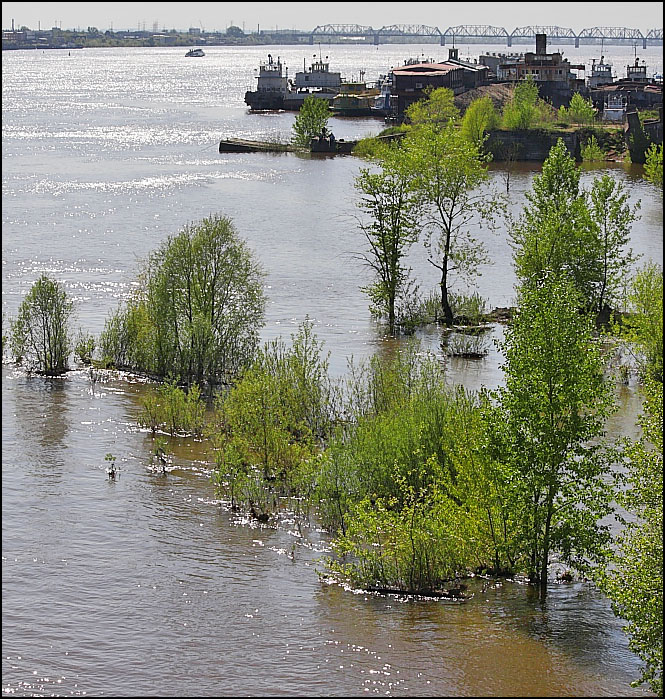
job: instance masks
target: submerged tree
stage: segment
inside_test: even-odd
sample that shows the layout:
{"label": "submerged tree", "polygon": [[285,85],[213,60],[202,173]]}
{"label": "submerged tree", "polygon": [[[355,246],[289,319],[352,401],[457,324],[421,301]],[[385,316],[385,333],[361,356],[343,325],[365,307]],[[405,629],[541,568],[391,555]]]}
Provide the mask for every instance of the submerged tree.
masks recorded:
{"label": "submerged tree", "polygon": [[363,289],[371,299],[373,312],[387,317],[390,331],[394,331],[396,320],[396,300],[406,289],[408,282],[408,272],[403,263],[409,248],[418,238],[418,198],[414,190],[413,178],[403,166],[401,151],[394,145],[384,153],[380,161],[381,169],[378,173],[363,168],[355,181],[355,186],[362,196],[358,206],[368,218],[360,220],[359,224],[368,244],[368,250],[360,256],[375,273],[375,281]]}
{"label": "submerged tree", "polygon": [[663,383],[663,271],[661,266],[654,263],[647,263],[638,270],[633,280],[629,295],[631,315],[629,317],[630,328],[627,333],[628,340],[637,348],[637,357],[640,373],[643,379],[652,379],[658,382]]}
{"label": "submerged tree", "polygon": [[487,179],[486,157],[479,152],[477,145],[468,141],[451,123],[443,128],[425,125],[405,137],[404,156],[405,165],[413,177],[416,190],[422,201],[422,220],[426,228],[426,244],[430,251],[429,262],[441,272],[439,283],[443,318],[447,325],[452,325],[454,318],[448,296],[453,273],[464,278],[469,278],[480,273],[479,266],[489,261],[482,243],[472,236],[469,227],[491,222],[498,203],[496,199],[480,188]]}
{"label": "submerged tree", "polygon": [[592,310],[598,314],[606,314],[618,300],[618,293],[635,258],[627,247],[630,237],[631,225],[638,217],[639,202],[632,210],[628,202],[628,196],[622,184],[606,173],[594,179],[589,195],[589,207],[593,229],[595,233],[595,245],[599,262],[599,276],[590,305]]}
{"label": "submerged tree", "polygon": [[309,147],[312,138],[319,135],[327,125],[330,114],[329,106],[327,100],[317,98],[313,96],[308,96],[304,100],[292,128],[294,133],[293,141],[295,145],[302,147]]}
{"label": "submerged tree", "polygon": [[519,281],[524,282],[550,272],[569,274],[579,292],[583,310],[597,314],[607,313],[607,305],[616,300],[617,291],[628,267],[634,260],[631,251],[627,249],[631,224],[636,218],[637,206],[631,208],[622,186],[607,174],[595,179],[589,193],[580,188],[580,171],[560,138],[543,164],[542,173],[534,178],[532,190],[526,193],[527,202],[520,218],[512,227],[510,234],[514,251],[515,270]]}
{"label": "submerged tree", "polygon": [[495,393],[499,408],[495,432],[497,457],[504,461],[512,488],[512,510],[518,517],[522,543],[522,562],[533,582],[538,582],[544,592],[551,552],[557,551],[565,561],[583,571],[601,559],[609,538],[607,527],[598,523],[610,510],[611,490],[605,480],[608,468],[603,446],[597,439],[603,435],[604,423],[612,404],[610,388],[603,380],[603,363],[600,348],[592,341],[592,324],[590,318],[579,313],[579,297],[571,281],[564,275],[548,274],[523,285],[519,291],[519,308],[512,325],[507,328],[504,345],[506,386]]}
{"label": "submerged tree", "polygon": [[58,375],[67,371],[69,355],[72,347],[70,323],[73,313],[73,303],[58,282],[43,274],[33,285],[19,307],[17,318],[11,324],[11,343],[13,352],[18,362],[25,362],[30,368],[47,375]]}
{"label": "submerged tree", "polygon": [[187,384],[210,385],[228,382],[251,360],[258,343],[258,333],[263,320],[265,301],[262,282],[263,273],[247,246],[239,237],[230,219],[218,215],[187,226],[179,233],[170,237],[149,257],[139,281],[140,287],[134,298],[109,318],[100,339],[101,351],[114,365]]}

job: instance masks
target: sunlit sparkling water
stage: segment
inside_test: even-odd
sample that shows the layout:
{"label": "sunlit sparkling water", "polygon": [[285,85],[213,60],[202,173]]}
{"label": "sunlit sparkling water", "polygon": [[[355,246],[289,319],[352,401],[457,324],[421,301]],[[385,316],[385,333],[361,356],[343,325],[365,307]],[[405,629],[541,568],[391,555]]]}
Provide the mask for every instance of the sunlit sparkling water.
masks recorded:
{"label": "sunlit sparkling water", "polygon": [[[378,598],[325,583],[316,573],[330,543],[316,525],[302,526],[286,504],[278,522],[257,526],[216,499],[203,444],[188,440],[174,440],[175,461],[165,476],[150,466],[150,436],[135,425],[143,383],[116,378],[93,382],[84,370],[53,381],[30,377],[3,365],[3,693],[10,695],[416,695],[641,695],[628,686],[639,666],[605,600],[586,584],[554,585],[543,605],[517,583],[474,583],[475,597],[465,605]],[[36,278],[44,272],[60,280],[77,304],[77,327],[99,334],[109,312],[132,292],[140,260],[183,225],[215,212],[230,216],[265,268],[268,305],[264,339],[288,335],[309,315],[331,355],[331,372],[342,375],[348,358],[393,351],[395,345],[370,318],[361,287],[368,274],[355,258],[363,243],[355,224],[353,179],[364,164],[352,157],[308,158],[287,154],[218,154],[221,136],[288,140],[294,114],[248,114],[242,98],[267,52],[282,56],[293,73],[319,51],[348,77],[364,69],[368,80],[415,55],[442,57],[440,46],[388,46],[372,47],[211,47],[200,61],[185,60],[182,48],[7,52],[3,56],[3,328]],[[632,248],[646,259],[662,260],[662,197],[633,167],[613,166],[607,171],[628,185],[632,201],[642,200],[641,219],[633,228]],[[493,233],[479,231],[494,263],[483,269],[477,288],[492,307],[512,304],[514,279],[505,228]],[[494,348],[483,361],[447,360],[448,380],[474,388],[501,383],[501,358]],[[633,434],[640,398],[632,385],[619,392],[621,409],[610,425],[612,432]],[[380,131],[383,122],[372,119],[330,120],[337,138],[355,138]],[[511,175],[511,209],[518,212],[538,166],[520,165]],[[437,280],[422,247],[414,247],[409,261],[426,292]],[[425,347],[442,355],[439,333],[430,327],[419,333]],[[121,472],[115,483],[106,478],[104,454],[115,454]],[[632,61],[633,49],[605,50],[617,67]],[[662,72],[662,51],[640,51],[655,72]],[[565,54],[590,63],[591,47],[564,47]],[[506,188],[501,166],[492,166],[491,187]],[[594,172],[582,174],[588,187]]]}

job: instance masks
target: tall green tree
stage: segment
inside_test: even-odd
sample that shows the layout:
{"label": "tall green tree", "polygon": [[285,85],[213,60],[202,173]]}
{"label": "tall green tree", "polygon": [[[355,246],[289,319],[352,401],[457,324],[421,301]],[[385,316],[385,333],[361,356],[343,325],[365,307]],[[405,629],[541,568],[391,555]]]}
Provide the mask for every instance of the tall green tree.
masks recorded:
{"label": "tall green tree", "polygon": [[593,106],[591,99],[585,99],[579,92],[575,92],[572,97],[567,111],[569,119],[574,123],[581,124],[588,124],[593,122],[596,112],[595,108]]}
{"label": "tall green tree", "polygon": [[74,311],[73,304],[60,284],[43,274],[34,284],[19,306],[17,318],[11,322],[11,344],[13,353],[17,361],[45,375],[59,375],[68,370],[68,360],[72,345],[70,322]]}
{"label": "tall green tree", "polygon": [[538,87],[529,75],[529,78],[520,82],[515,86],[512,97],[504,106],[502,114],[502,124],[505,128],[513,130],[527,130],[535,126],[539,118],[540,113],[539,106]]}
{"label": "tall green tree", "polygon": [[565,270],[572,276],[586,308],[590,306],[602,274],[602,264],[599,258],[597,230],[592,223],[585,193],[580,188],[580,171],[560,138],[543,164],[542,172],[534,178],[531,191],[525,194],[527,202],[518,221],[513,224],[509,233],[514,253],[515,272],[520,283],[540,276],[547,272],[558,274]]}
{"label": "tall green tree", "polygon": [[373,313],[387,317],[390,331],[394,332],[396,321],[396,301],[408,288],[408,270],[403,261],[410,247],[418,238],[418,197],[414,187],[414,178],[403,165],[401,150],[398,145],[392,145],[384,154],[380,161],[381,169],[377,172],[364,168],[355,180],[355,188],[361,195],[358,206],[364,215],[359,221],[359,226],[364,235],[368,248],[360,256],[374,272],[375,280],[363,289],[371,299]]}
{"label": "tall green tree", "polygon": [[609,539],[607,527],[598,523],[609,512],[612,493],[606,479],[609,469],[601,440],[605,419],[612,405],[610,389],[603,379],[603,362],[600,348],[592,339],[592,324],[590,318],[579,313],[580,300],[573,283],[564,275],[546,274],[520,286],[518,313],[506,331],[503,347],[506,358],[504,387],[495,392],[500,418],[495,433],[498,454],[503,453],[508,480],[512,485],[512,511],[518,514],[522,556],[519,562],[545,593],[551,552],[557,551],[563,560],[581,570],[601,560]]}
{"label": "tall green tree", "polygon": [[637,349],[640,372],[643,378],[648,378],[663,383],[663,271],[661,266],[651,262],[642,266],[637,272],[633,280],[629,295],[630,309],[632,313],[629,321],[632,327],[628,334],[628,338]]}
{"label": "tall green tree", "polygon": [[645,664],[640,677],[633,685],[647,683],[657,696],[663,696],[662,673],[663,669],[663,382],[649,380],[645,387],[644,412],[640,419],[643,435],[635,441],[626,443],[625,455],[628,462],[626,488],[619,493],[617,501],[632,516],[623,520],[624,527],[616,539],[609,567],[600,578],[600,586],[610,598],[614,612],[628,623],[623,628],[630,638],[629,645]]}
{"label": "tall green tree", "polygon": [[324,128],[326,128],[330,115],[329,105],[327,100],[317,98],[309,95],[305,99],[295,119],[293,126],[293,143],[298,146],[307,148],[314,137],[320,135]]}
{"label": "tall green tree", "polygon": [[179,233],[168,238],[147,260],[135,297],[108,319],[100,340],[101,351],[116,365],[190,385],[196,383],[201,387],[229,382],[251,361],[258,344],[258,333],[263,321],[265,298],[262,281],[263,273],[246,244],[239,237],[230,219],[222,216],[213,216],[187,226]]}
{"label": "tall green tree", "polygon": [[465,137],[479,148],[481,148],[490,130],[497,128],[499,122],[499,118],[493,103],[489,97],[485,96],[472,101],[465,113],[461,122],[461,130]]}
{"label": "tall green tree", "polygon": [[592,310],[598,314],[606,313],[618,300],[618,294],[628,274],[629,269],[636,259],[627,247],[630,239],[631,224],[638,218],[639,203],[631,208],[628,202],[628,196],[622,184],[606,173],[593,180],[588,202],[592,224],[596,239],[595,246],[598,252],[599,270],[599,277],[594,287],[590,305]]}
{"label": "tall green tree", "polygon": [[435,88],[429,87],[424,90],[425,95],[424,98],[408,106],[405,112],[406,120],[411,124],[417,126],[426,124],[444,126],[449,122],[458,120],[459,114],[459,110],[455,105],[453,91],[447,88]]}
{"label": "tall green tree", "polygon": [[440,286],[442,314],[446,325],[454,323],[453,313],[448,297],[452,273],[466,280],[478,274],[480,265],[489,262],[483,243],[472,236],[470,227],[492,222],[499,201],[480,188],[487,180],[486,157],[479,152],[477,145],[468,141],[452,123],[442,128],[431,125],[424,125],[410,133],[404,140],[404,163],[411,173],[423,206],[422,215],[427,237],[425,243],[430,252],[429,262],[440,271]]}

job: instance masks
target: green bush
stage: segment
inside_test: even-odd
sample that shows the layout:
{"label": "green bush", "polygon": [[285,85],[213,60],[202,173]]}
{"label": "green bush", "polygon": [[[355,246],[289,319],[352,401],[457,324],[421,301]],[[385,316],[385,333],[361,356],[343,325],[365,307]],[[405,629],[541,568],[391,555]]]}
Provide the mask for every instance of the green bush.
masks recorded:
{"label": "green bush", "polygon": [[141,274],[137,293],[109,318],[100,337],[100,354],[109,364],[159,378],[167,378],[186,385],[213,386],[229,382],[250,363],[258,343],[258,331],[263,322],[265,299],[262,282],[263,273],[247,246],[239,237],[230,219],[218,215],[185,227],[179,234],[170,237],[149,257]]}
{"label": "green bush", "polygon": [[570,121],[579,124],[588,124],[594,121],[596,111],[593,105],[591,99],[584,99],[577,91],[572,97],[567,112]]}
{"label": "green bush", "polygon": [[243,504],[252,506],[260,501],[264,514],[270,499],[260,494],[264,491],[289,495],[307,491],[311,462],[329,438],[333,424],[331,410],[334,400],[328,373],[328,358],[322,356],[322,346],[312,331],[312,324],[308,319],[292,337],[291,348],[279,339],[267,344],[258,353],[255,361],[229,392],[218,397],[214,416],[208,431],[213,446],[216,469],[215,481],[221,494]]}
{"label": "green bush", "polygon": [[375,137],[368,137],[359,140],[353,148],[353,155],[370,160],[379,160],[385,153],[388,147],[387,143]]}
{"label": "green bush", "polygon": [[480,147],[484,143],[487,133],[497,127],[499,123],[499,117],[492,101],[489,97],[486,96],[472,101],[462,118],[461,127],[462,132],[466,138]]}
{"label": "green bush", "polygon": [[[420,378],[406,386],[378,413],[367,412],[360,417],[355,428],[332,446],[323,457],[317,484],[322,520],[336,535],[333,546],[335,555],[328,563],[328,571],[356,586],[398,589],[410,592],[425,592],[439,589],[448,580],[477,567],[509,567],[508,551],[512,525],[500,526],[499,486],[482,449],[483,434],[479,400],[460,389],[453,391],[446,388],[439,370],[427,365],[430,360],[420,359]],[[396,376],[388,361],[383,361],[382,370]],[[398,371],[396,375],[404,378],[415,373]]]}
{"label": "green bush", "polygon": [[74,350],[74,353],[80,362],[86,366],[92,364],[93,355],[96,345],[94,335],[80,330]]}
{"label": "green bush", "polygon": [[330,116],[330,111],[328,101],[320,98],[309,96],[305,98],[293,125],[293,143],[298,146],[304,148],[308,148],[312,139],[320,134],[327,124]]}
{"label": "green bush", "polygon": [[513,92],[512,98],[504,105],[502,116],[502,127],[512,130],[526,130],[531,128],[537,124],[539,115],[538,104],[538,88],[532,79],[528,79],[517,84]]}
{"label": "green bush", "polygon": [[481,358],[486,356],[489,352],[488,341],[485,332],[449,332],[444,343],[445,350],[447,355],[452,357],[473,358]]}
{"label": "green bush", "polygon": [[449,301],[453,310],[456,323],[464,325],[477,325],[485,321],[487,311],[487,304],[485,299],[480,296],[477,292],[470,294],[458,294],[450,292],[449,297]]}
{"label": "green bush", "polygon": [[201,391],[195,383],[186,392],[171,381],[158,387],[156,392],[148,392],[140,399],[142,409],[137,420],[141,426],[149,428],[154,435],[159,428],[173,436],[179,434],[202,435],[205,427],[205,404],[201,396]]}
{"label": "green bush", "polygon": [[59,283],[43,274],[33,285],[19,307],[17,318],[10,323],[12,349],[16,362],[25,364],[28,369],[47,375],[58,375],[67,371],[69,355],[71,350],[70,322],[74,312],[73,303]]}
{"label": "green bush", "polygon": [[663,145],[651,144],[646,153],[646,160],[644,168],[645,174],[645,178],[662,189],[663,187]]}
{"label": "green bush", "polygon": [[605,153],[599,145],[594,135],[593,134],[581,148],[581,157],[584,162],[596,162],[605,160]]}

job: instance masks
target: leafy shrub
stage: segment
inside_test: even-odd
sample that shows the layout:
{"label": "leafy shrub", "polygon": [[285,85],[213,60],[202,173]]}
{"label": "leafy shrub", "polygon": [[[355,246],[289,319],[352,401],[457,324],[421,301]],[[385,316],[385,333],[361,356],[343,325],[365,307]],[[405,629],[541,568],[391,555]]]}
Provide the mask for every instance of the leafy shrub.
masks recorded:
{"label": "leafy shrub", "polygon": [[462,119],[461,128],[462,132],[467,139],[479,146],[483,145],[487,133],[497,127],[499,122],[499,117],[492,101],[489,97],[486,96],[478,99],[473,100],[467,109]]}
{"label": "leafy shrub", "polygon": [[646,160],[644,168],[645,174],[645,178],[663,189],[663,145],[651,144],[646,153]]}
{"label": "leafy shrub", "polygon": [[115,366],[189,385],[212,386],[228,382],[250,363],[258,342],[258,330],[263,321],[265,298],[262,285],[263,273],[244,242],[239,238],[230,218],[214,216],[185,227],[179,234],[170,237],[148,259],[139,280],[139,288],[135,296],[109,318],[100,337],[101,355]]}
{"label": "leafy shrub", "polygon": [[260,493],[276,489],[281,493],[288,494],[308,489],[308,465],[332,433],[331,407],[334,402],[328,374],[328,358],[322,356],[322,346],[312,331],[312,323],[306,320],[292,339],[291,348],[279,339],[267,344],[258,353],[255,361],[228,393],[218,396],[214,417],[208,431],[213,445],[216,468],[215,481],[222,494],[249,505],[260,502],[265,514],[268,500]]}
{"label": "leafy shrub", "polygon": [[387,143],[375,137],[368,137],[359,140],[353,148],[353,155],[370,160],[376,160],[380,159],[387,149]]}
{"label": "leafy shrub", "polygon": [[74,350],[74,354],[80,362],[86,366],[92,364],[92,359],[96,344],[94,335],[80,330]]}
{"label": "leafy shrub", "polygon": [[591,99],[584,99],[577,91],[572,97],[567,112],[570,121],[579,124],[587,124],[593,122],[596,114],[596,110],[593,106]]}
{"label": "leafy shrub", "polygon": [[447,355],[452,357],[473,358],[481,358],[487,355],[489,350],[486,333],[482,332],[471,333],[467,332],[449,332],[444,343],[445,350]]}
{"label": "leafy shrub", "polygon": [[584,162],[596,162],[605,160],[605,153],[599,145],[594,135],[593,134],[581,148],[581,157]]}
{"label": "leafy shrub", "polygon": [[173,381],[159,386],[156,392],[149,392],[141,398],[142,409],[137,421],[141,426],[150,428],[153,434],[160,428],[172,435],[183,434],[202,435],[205,424],[205,404],[202,399],[200,390],[196,384],[192,385],[187,392],[180,388]]}
{"label": "leafy shrub", "polygon": [[486,317],[487,309],[487,304],[485,299],[480,296],[477,292],[470,294],[456,294],[451,292],[449,295],[449,301],[457,324],[470,325],[476,325],[482,323]]}
{"label": "leafy shrub", "polygon": [[73,303],[59,283],[43,274],[33,285],[19,307],[17,318],[11,322],[11,344],[16,363],[24,363],[29,368],[46,375],[58,375],[67,371],[69,354],[71,349],[70,322],[74,312]]}
{"label": "leafy shrub", "polygon": [[305,99],[293,124],[293,143],[298,146],[305,148],[309,147],[311,141],[315,136],[319,135],[326,126],[330,116],[329,101],[312,96],[305,97]]}

